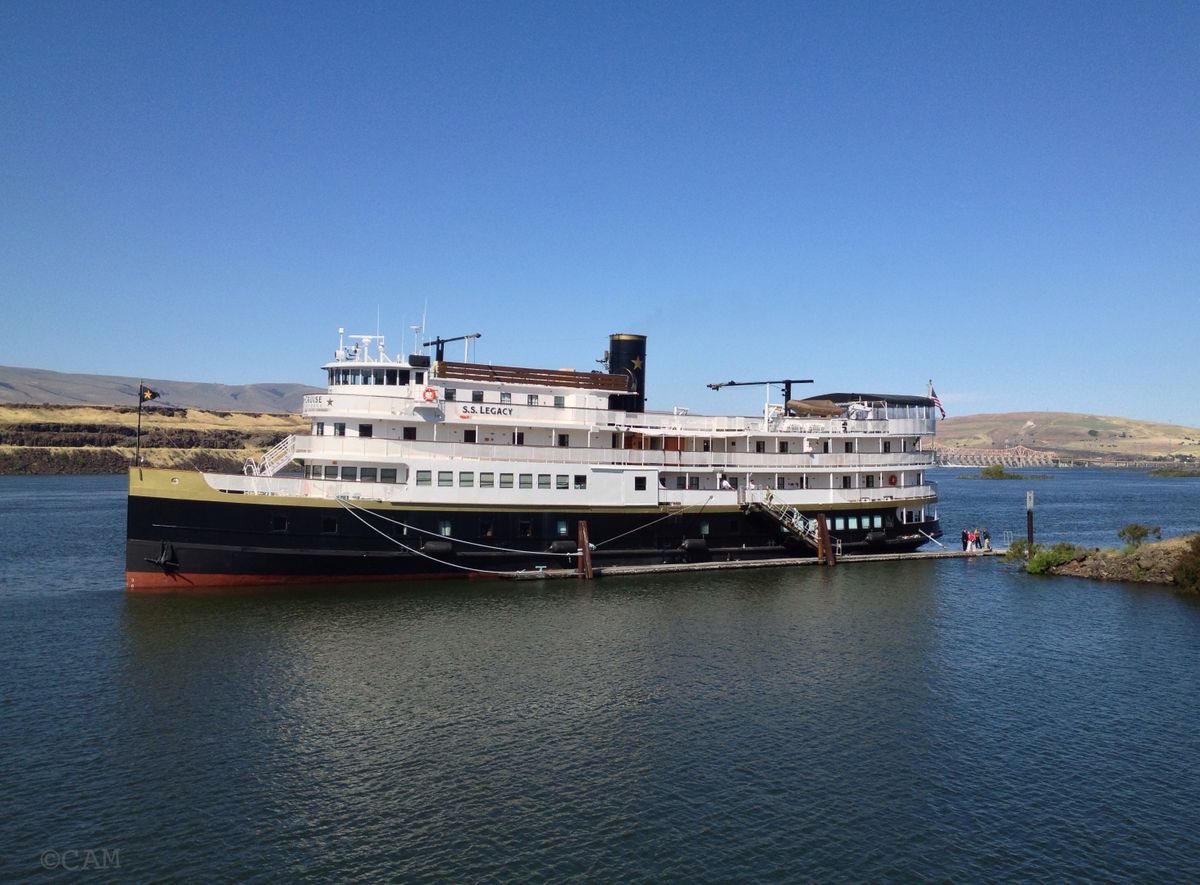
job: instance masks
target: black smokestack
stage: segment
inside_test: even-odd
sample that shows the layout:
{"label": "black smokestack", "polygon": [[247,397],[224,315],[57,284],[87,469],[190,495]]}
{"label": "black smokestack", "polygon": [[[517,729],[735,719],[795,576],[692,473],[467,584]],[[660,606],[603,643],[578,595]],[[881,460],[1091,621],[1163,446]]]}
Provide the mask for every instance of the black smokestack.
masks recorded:
{"label": "black smokestack", "polygon": [[609,362],[609,373],[625,376],[630,379],[630,393],[610,395],[610,408],[634,412],[643,412],[645,407],[645,382],[646,336],[642,335],[617,333],[610,335]]}

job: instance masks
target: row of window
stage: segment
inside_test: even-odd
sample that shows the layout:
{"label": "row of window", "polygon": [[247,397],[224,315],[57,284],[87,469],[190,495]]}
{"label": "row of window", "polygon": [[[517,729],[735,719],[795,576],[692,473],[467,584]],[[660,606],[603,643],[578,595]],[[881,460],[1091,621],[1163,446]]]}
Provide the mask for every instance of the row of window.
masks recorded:
{"label": "row of window", "polygon": [[[526,473],[519,474],[503,473],[497,474],[493,472],[479,472],[478,477],[478,488],[514,488],[514,476],[519,489],[534,489],[534,474]],[[587,487],[587,475],[572,475],[561,475],[537,474],[537,489],[552,489],[564,490],[571,488],[584,491]],[[472,471],[460,471],[457,475],[457,486],[464,488],[476,488],[476,474]],[[442,487],[451,487],[455,485],[455,476],[453,471],[437,471],[437,486]],[[433,470],[416,470],[416,486],[431,486],[433,482]]]}
{"label": "row of window", "polygon": [[346,385],[353,384],[399,386],[406,386],[411,382],[418,385],[424,384],[426,374],[422,371],[411,372],[407,369],[354,367],[356,368],[332,368],[328,370],[328,380],[330,385]]}
{"label": "row of window", "polygon": [[[458,391],[454,388],[445,388],[443,392],[443,399],[448,402],[458,401]],[[485,399],[483,390],[471,390],[471,403],[483,403]],[[525,403],[529,406],[540,406],[540,394],[527,394]],[[499,394],[499,403],[503,405],[512,403],[512,394],[502,390]],[[565,407],[565,395],[553,395],[553,407],[560,408]]]}
{"label": "row of window", "polygon": [[396,483],[398,479],[397,468],[356,467],[354,466],[310,465],[305,467],[305,477],[313,479],[372,482]]}

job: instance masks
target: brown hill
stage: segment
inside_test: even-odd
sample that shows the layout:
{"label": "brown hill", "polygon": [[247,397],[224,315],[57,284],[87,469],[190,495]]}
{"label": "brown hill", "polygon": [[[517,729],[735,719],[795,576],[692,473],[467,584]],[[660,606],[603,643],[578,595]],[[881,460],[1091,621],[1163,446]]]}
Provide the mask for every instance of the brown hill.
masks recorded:
{"label": "brown hill", "polygon": [[1151,459],[1177,457],[1200,457],[1200,428],[1097,415],[1055,412],[1016,412],[949,417],[939,422],[936,444],[939,448],[1002,449],[1020,445],[1031,449],[1055,451],[1061,456],[1115,459]]}
{"label": "brown hill", "polygon": [[[36,369],[0,366],[0,403],[27,404],[136,405],[139,379],[128,377],[65,373]],[[144,383],[162,394],[159,403],[177,407],[250,412],[299,413],[305,394],[322,392],[318,389],[292,383],[275,383],[235,385],[144,378]]]}

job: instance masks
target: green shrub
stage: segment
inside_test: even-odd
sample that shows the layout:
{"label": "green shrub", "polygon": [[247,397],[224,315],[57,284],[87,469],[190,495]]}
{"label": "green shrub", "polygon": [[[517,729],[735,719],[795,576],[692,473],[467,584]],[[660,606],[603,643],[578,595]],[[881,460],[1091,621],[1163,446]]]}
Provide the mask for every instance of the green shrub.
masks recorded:
{"label": "green shrub", "polygon": [[1161,538],[1161,527],[1150,527],[1137,523],[1130,523],[1118,531],[1118,537],[1126,542],[1130,545],[1135,548],[1144,542],[1149,535],[1153,535],[1158,538]]}
{"label": "green shrub", "polygon": [[1048,548],[1043,548],[1036,550],[1026,566],[1027,572],[1031,574],[1044,574],[1052,568],[1062,565],[1072,560],[1085,550],[1069,543],[1060,543]]}
{"label": "green shrub", "polygon": [[1177,562],[1173,570],[1172,574],[1175,585],[1178,590],[1183,592],[1200,594],[1200,533],[1192,537],[1186,550]]}
{"label": "green shrub", "polygon": [[[1003,558],[1004,562],[1024,562],[1026,558],[1027,539],[1022,538],[1013,540]],[[1041,548],[1036,543],[1033,547],[1034,554]]]}

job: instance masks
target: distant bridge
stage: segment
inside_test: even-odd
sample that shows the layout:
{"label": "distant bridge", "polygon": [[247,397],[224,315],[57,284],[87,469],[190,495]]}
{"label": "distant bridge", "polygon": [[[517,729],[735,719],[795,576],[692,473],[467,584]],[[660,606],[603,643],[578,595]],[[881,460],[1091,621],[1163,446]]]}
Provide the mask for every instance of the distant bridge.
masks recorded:
{"label": "distant bridge", "polygon": [[935,461],[938,466],[972,466],[985,467],[998,464],[1008,467],[1056,467],[1060,465],[1060,458],[1056,452],[1033,450],[1020,445],[1012,447],[999,449],[935,446]]}

